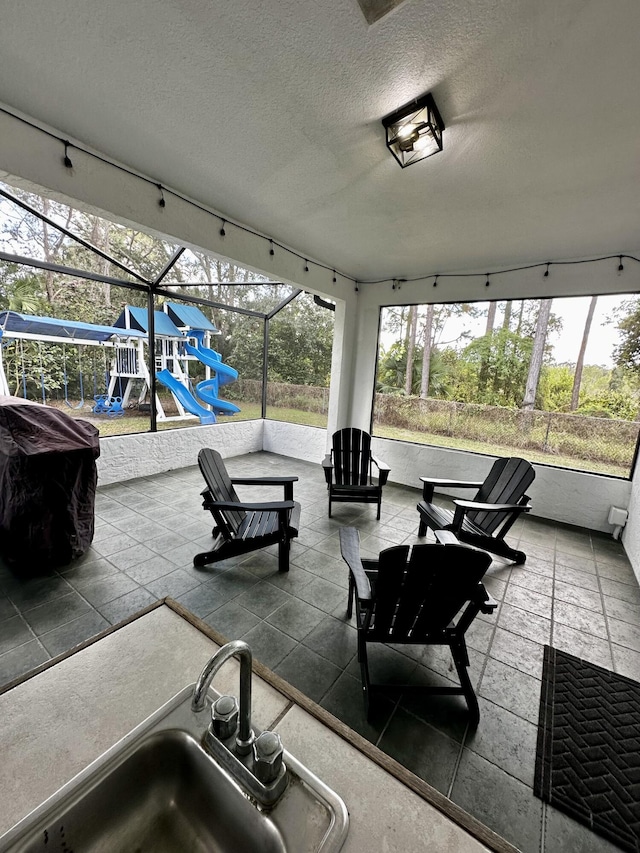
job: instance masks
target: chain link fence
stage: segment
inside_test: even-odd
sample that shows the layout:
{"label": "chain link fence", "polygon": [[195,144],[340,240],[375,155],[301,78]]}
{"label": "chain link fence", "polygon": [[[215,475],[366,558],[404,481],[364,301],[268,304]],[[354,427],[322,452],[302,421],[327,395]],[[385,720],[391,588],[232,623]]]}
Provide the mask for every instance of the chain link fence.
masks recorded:
{"label": "chain link fence", "polygon": [[545,461],[573,468],[584,468],[619,476],[629,476],[640,429],[639,422],[538,411],[527,412],[493,406],[381,394],[376,394],[374,430],[378,435],[389,435],[389,429],[415,433],[414,441],[439,444],[438,436],[446,440],[441,443],[451,447],[466,447],[465,442],[476,442],[486,445],[485,452],[493,452],[497,447],[530,454],[535,452],[537,461]]}

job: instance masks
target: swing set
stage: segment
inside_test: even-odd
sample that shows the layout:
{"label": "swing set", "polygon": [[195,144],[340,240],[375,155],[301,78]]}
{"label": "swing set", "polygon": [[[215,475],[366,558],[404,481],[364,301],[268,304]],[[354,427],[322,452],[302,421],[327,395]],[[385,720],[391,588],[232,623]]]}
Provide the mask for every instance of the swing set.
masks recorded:
{"label": "swing set", "polygon": [[[46,317],[34,317],[8,311],[0,313],[0,393],[11,394],[3,364],[3,351],[7,357],[13,344],[13,365],[10,373],[15,373],[15,395],[20,387],[23,398],[29,399],[29,383],[36,382],[43,405],[47,403],[47,373],[44,356],[46,344],[62,344],[61,371],[58,375],[65,405],[72,410],[80,410],[89,405],[94,414],[115,418],[124,415],[122,378],[117,373],[118,351],[122,347],[145,336],[134,330],[125,330]],[[93,400],[86,400],[88,359],[82,348],[87,346],[94,348],[91,358],[93,373]],[[98,347],[103,351],[103,383],[99,382],[100,369]],[[78,348],[74,358],[67,348],[70,344]],[[113,352],[113,359],[109,367],[107,347]],[[27,352],[25,342],[34,345]],[[77,389],[78,397],[72,396],[73,390]],[[73,375],[77,366],[77,378]]]}

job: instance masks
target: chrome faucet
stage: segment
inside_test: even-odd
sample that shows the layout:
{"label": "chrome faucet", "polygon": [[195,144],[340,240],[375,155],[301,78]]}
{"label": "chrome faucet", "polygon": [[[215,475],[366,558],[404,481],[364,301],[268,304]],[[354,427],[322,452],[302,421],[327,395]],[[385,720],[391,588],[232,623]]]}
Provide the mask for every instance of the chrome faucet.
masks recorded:
{"label": "chrome faucet", "polygon": [[191,705],[193,713],[199,713],[205,710],[207,693],[215,675],[222,665],[234,655],[240,658],[240,704],[231,696],[221,696],[211,705],[211,722],[203,738],[203,744],[249,793],[265,807],[274,805],[286,788],[288,780],[287,768],[283,761],[284,752],[279,734],[265,730],[256,738],[251,725],[251,694],[252,654],[249,645],[239,639],[223,645],[204,667],[194,687]]}
{"label": "chrome faucet", "polygon": [[205,709],[207,692],[216,673],[227,660],[236,655],[240,658],[240,698],[238,734],[236,738],[236,751],[243,756],[249,753],[255,736],[251,727],[251,692],[252,658],[251,649],[245,641],[236,640],[228,643],[220,648],[218,652],[208,661],[199,677],[194,689],[192,701],[192,711],[199,712]]}

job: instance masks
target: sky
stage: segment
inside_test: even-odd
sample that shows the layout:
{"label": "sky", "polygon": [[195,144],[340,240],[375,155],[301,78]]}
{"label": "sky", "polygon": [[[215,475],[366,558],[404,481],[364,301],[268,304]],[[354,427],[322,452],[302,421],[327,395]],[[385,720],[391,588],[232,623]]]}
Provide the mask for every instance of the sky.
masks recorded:
{"label": "sky", "polygon": [[[558,332],[550,332],[546,343],[553,346],[552,357],[555,363],[576,363],[582,339],[585,322],[589,308],[591,297],[569,297],[565,298],[554,298],[551,311],[562,321],[562,330]],[[599,296],[591,327],[584,364],[599,365],[609,368],[613,367],[613,349],[618,340],[619,334],[613,312],[624,300],[629,299],[628,295]],[[476,337],[483,335],[486,327],[486,313],[487,303],[481,303],[476,306],[483,309],[483,316],[472,320],[467,316],[450,319],[441,337],[442,341],[455,341],[463,330],[468,330]],[[382,344],[386,348],[392,344],[396,336],[383,333]],[[503,303],[499,303],[496,327],[501,323]]]}

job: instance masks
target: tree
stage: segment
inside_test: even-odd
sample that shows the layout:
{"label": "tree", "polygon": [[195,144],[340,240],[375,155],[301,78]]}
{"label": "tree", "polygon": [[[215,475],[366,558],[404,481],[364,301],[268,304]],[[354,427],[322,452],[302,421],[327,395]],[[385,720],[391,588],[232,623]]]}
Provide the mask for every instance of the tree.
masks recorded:
{"label": "tree", "polygon": [[418,311],[417,306],[410,306],[409,322],[407,330],[406,363],[405,386],[405,396],[411,396],[413,388],[413,378],[414,356],[417,332],[417,317]]}
{"label": "tree", "polygon": [[539,304],[539,308],[535,334],[524,395],[521,408],[525,411],[533,411],[544,355],[552,303],[553,299],[542,299]]}
{"label": "tree", "polygon": [[577,411],[579,404],[579,397],[584,363],[584,359],[589,337],[592,321],[598,298],[594,295],[591,299],[584,327],[582,339],[575,369],[573,386],[570,407],[571,411]]}
{"label": "tree", "polygon": [[432,345],[434,306],[428,303],[426,312],[423,330],[423,351],[420,394],[421,399],[426,399],[428,395],[430,379],[430,373]]}

